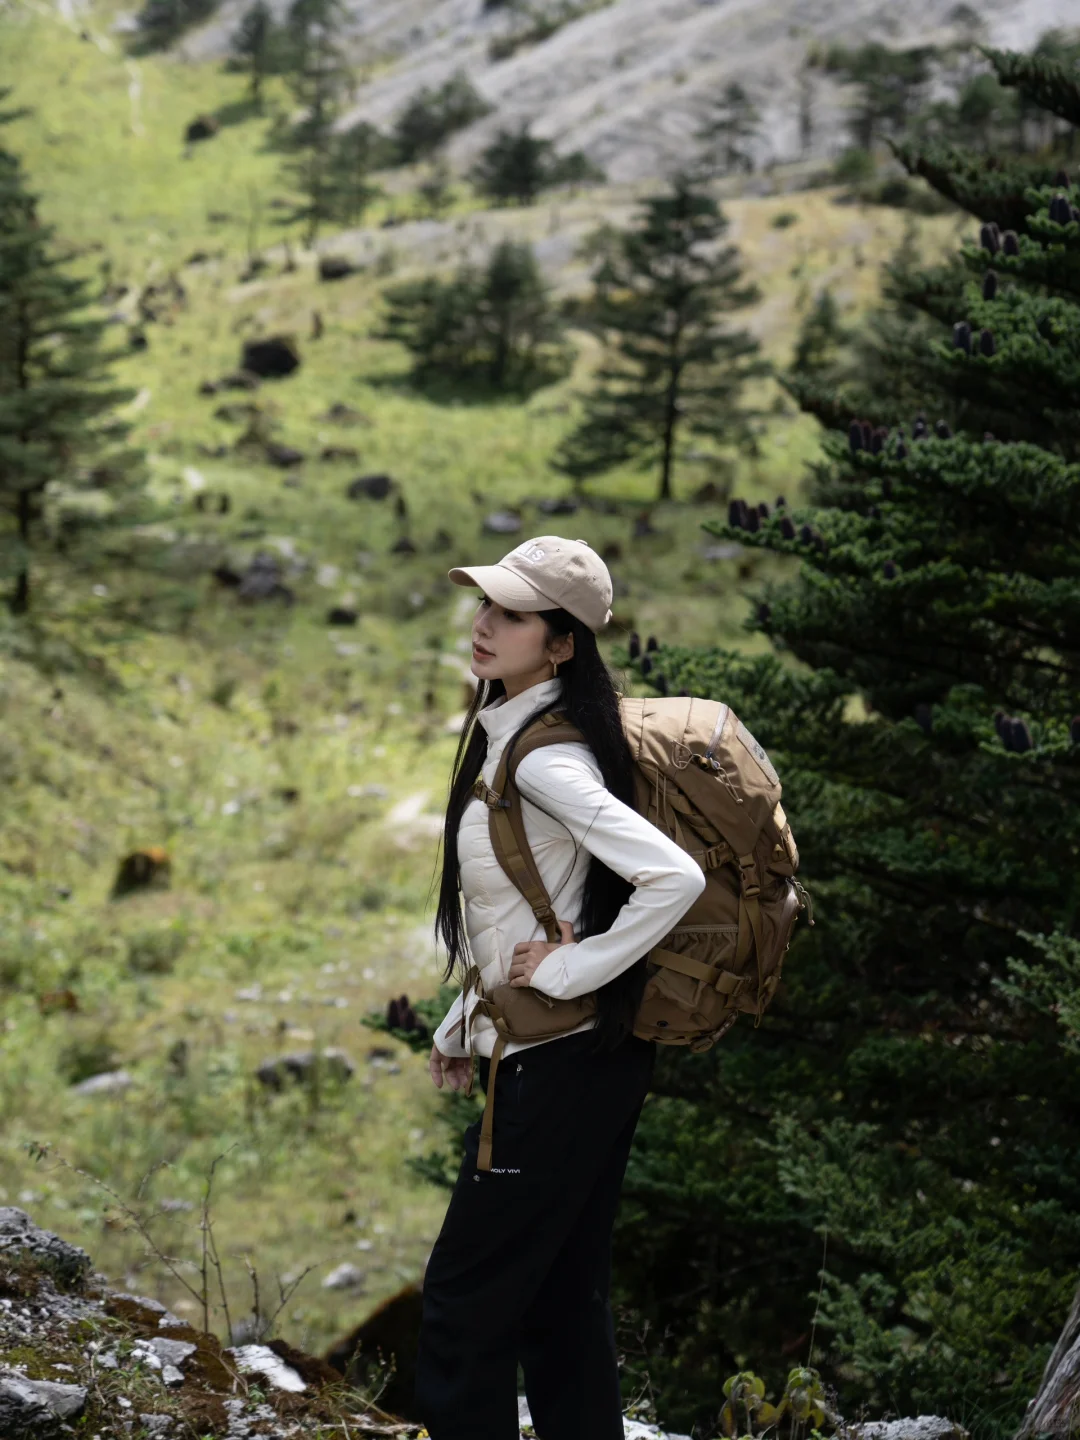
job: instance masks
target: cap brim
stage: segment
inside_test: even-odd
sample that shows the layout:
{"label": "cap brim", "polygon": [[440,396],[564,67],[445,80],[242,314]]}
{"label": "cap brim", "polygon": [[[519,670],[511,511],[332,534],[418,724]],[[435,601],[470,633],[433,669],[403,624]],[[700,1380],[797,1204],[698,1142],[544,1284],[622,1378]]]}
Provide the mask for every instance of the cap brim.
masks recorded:
{"label": "cap brim", "polygon": [[488,598],[510,609],[528,612],[535,612],[558,608],[557,604],[529,582],[509,569],[498,565],[465,568],[457,567],[448,572],[450,580],[457,585],[479,587]]}

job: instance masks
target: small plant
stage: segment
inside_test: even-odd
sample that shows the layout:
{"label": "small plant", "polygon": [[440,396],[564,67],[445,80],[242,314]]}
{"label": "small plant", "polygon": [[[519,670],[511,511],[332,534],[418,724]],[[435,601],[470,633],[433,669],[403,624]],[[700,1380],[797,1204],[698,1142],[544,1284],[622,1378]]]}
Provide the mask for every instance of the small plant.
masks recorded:
{"label": "small plant", "polygon": [[778,1435],[783,1421],[787,1433],[793,1440],[801,1440],[824,1423],[827,1417],[825,1395],[818,1372],[810,1367],[798,1366],[789,1372],[783,1394],[775,1404],[767,1400],[765,1382],[753,1372],[743,1371],[729,1378],[722,1388],[726,1400],[719,1419],[724,1436],[748,1440],[775,1429]]}

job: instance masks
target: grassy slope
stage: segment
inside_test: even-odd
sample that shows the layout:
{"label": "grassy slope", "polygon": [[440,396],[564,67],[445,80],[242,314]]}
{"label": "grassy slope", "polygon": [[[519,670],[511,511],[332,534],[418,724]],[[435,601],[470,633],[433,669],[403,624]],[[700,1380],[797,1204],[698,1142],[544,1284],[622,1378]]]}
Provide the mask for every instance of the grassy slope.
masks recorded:
{"label": "grassy slope", "polygon": [[[482,515],[502,503],[525,503],[526,533],[549,526],[526,501],[559,490],[545,463],[567,425],[567,404],[591,363],[587,353],[572,380],[520,404],[439,404],[406,388],[402,353],[369,337],[380,283],[369,275],[319,288],[307,255],[296,272],[240,285],[247,186],[273,194],[277,159],[262,147],[264,122],[250,117],[184,157],[182,125],[200,109],[243,106],[240,79],[161,59],[127,62],[97,20],[98,45],[43,10],[15,7],[0,26],[0,74],[37,113],[4,137],[22,153],[60,237],[111,259],[116,280],[160,279],[196,249],[226,250],[223,259],[182,271],[188,304],[150,330],[150,349],[120,363],[117,377],[142,391],[133,413],[165,519],[152,537],[135,538],[144,566],[40,568],[37,615],[29,629],[0,628],[0,960],[5,1048],[0,1073],[0,1197],[88,1245],[105,1271],[192,1313],[177,1283],[143,1253],[90,1180],[30,1159],[24,1142],[39,1139],[131,1200],[141,1185],[165,1249],[193,1256],[198,1240],[192,1211],[159,1212],[161,1200],[197,1202],[212,1157],[229,1150],[217,1173],[215,1210],[234,1312],[247,1301],[246,1256],[264,1279],[316,1266],[285,1319],[286,1335],[317,1348],[419,1268],[438,1225],[444,1197],[413,1181],[402,1161],[422,1149],[436,1109],[419,1058],[403,1054],[398,1075],[368,1063],[359,1017],[397,991],[430,992],[436,972],[424,920],[438,812],[453,743],[445,722],[462,704],[463,600],[442,579],[450,558],[497,558],[508,542],[481,534]],[[735,232],[767,294],[754,323],[780,362],[814,288],[835,274],[853,307],[873,298],[876,266],[901,234],[899,216],[837,207],[822,193],[731,204]],[[586,510],[569,522],[573,534],[620,545],[618,620],[676,638],[740,641],[747,583],[766,572],[758,562],[703,560],[696,530],[704,510],[679,504],[654,513],[658,538],[632,541],[628,514]],[[360,464],[307,462],[298,489],[265,464],[204,454],[238,435],[196,391],[199,380],[234,367],[244,333],[296,332],[306,360],[299,374],[255,397],[279,418],[280,438],[312,454],[330,441],[359,446]],[[240,611],[204,572],[214,556],[243,556],[280,538],[307,563],[295,577],[296,608]],[[311,1106],[296,1094],[265,1100],[251,1074],[267,1055],[312,1044],[343,1044],[360,1062],[356,1080]],[[739,491],[755,498],[793,491],[815,436],[806,420],[774,410],[760,460],[739,460]],[[168,847],[173,888],[114,903],[107,898],[119,856],[147,843]],[[392,472],[408,501],[416,558],[387,554],[401,527],[390,506],[346,501],[343,485],[358,470]],[[115,1064],[129,1068],[136,1084],[121,1098],[73,1096],[67,1080]],[[370,1272],[365,1295],[321,1289],[319,1277],[345,1259]],[[190,469],[234,500],[227,518],[195,513]],[[371,427],[336,431],[317,417],[335,400],[369,415]],[[363,618],[355,630],[327,630],[325,608],[351,594]],[[606,495],[645,500],[653,482],[628,473],[599,486]],[[79,1012],[42,1015],[36,997],[64,986],[76,992]],[[306,340],[313,307],[327,322],[321,341]],[[771,227],[782,209],[798,211],[797,226]],[[431,549],[438,528],[452,536],[446,556]],[[683,494],[705,477],[687,464]]]}

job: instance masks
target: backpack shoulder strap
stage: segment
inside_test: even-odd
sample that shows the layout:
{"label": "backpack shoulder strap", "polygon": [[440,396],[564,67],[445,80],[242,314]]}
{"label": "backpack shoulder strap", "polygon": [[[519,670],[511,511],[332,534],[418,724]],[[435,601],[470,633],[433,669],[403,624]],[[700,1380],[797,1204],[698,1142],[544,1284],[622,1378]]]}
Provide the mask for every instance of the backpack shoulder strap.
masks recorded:
{"label": "backpack shoulder strap", "polygon": [[480,775],[474,785],[474,794],[489,807],[489,835],[496,858],[507,877],[529,904],[549,943],[557,943],[560,938],[558,923],[547,891],[541,878],[527,839],[521,805],[521,797],[514,780],[517,767],[524,758],[538,748],[559,743],[585,743],[582,734],[560,714],[549,714],[541,717],[520,736],[511,756],[504,750],[490,788]]}

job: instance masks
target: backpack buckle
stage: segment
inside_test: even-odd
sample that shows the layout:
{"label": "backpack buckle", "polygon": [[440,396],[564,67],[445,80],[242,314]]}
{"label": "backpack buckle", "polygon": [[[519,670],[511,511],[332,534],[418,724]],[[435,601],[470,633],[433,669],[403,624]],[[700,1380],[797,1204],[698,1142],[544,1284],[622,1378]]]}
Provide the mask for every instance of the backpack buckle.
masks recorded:
{"label": "backpack buckle", "polygon": [[510,802],[488,786],[480,773],[475,780],[472,788],[474,796],[490,808],[509,808]]}
{"label": "backpack buckle", "polygon": [[745,898],[753,898],[759,895],[761,890],[760,879],[754,855],[738,856],[738,863],[740,868],[742,893]]}

